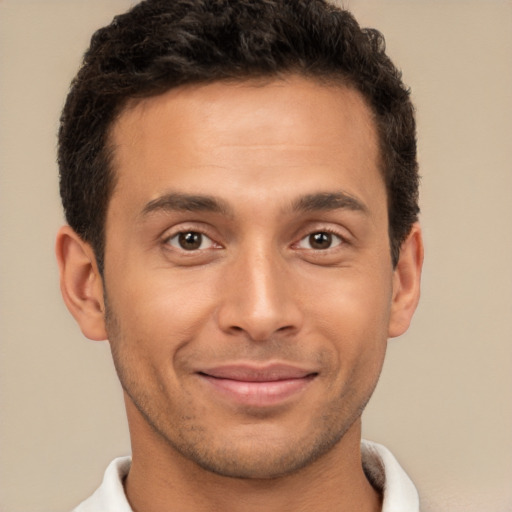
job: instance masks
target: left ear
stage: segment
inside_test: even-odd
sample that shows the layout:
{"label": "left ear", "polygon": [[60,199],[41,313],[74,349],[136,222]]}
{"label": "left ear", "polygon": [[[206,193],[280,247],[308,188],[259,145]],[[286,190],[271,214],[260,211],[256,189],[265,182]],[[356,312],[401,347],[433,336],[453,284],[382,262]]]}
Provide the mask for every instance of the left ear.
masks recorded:
{"label": "left ear", "polygon": [[420,283],[423,260],[423,245],[421,229],[418,223],[415,223],[412,228],[407,238],[402,244],[400,252],[399,260],[394,271],[393,280],[393,294],[388,334],[389,338],[399,336],[404,333],[408,329],[413,315],[418,303],[420,294]]}

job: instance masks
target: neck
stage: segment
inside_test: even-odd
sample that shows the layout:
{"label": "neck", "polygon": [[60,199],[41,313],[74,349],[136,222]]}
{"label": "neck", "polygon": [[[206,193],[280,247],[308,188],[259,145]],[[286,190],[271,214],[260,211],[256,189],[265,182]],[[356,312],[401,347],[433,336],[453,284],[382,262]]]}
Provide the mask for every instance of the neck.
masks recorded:
{"label": "neck", "polygon": [[134,512],[167,512],[170,508],[184,512],[210,512],[221,510],[228,512],[294,512],[307,511],[324,512],[341,511],[377,512],[381,510],[381,498],[366,479],[362,468],[360,446],[361,431],[360,420],[356,421],[334,448],[314,462],[296,473],[273,479],[243,479],[220,476],[204,469],[177,452],[142,420],[129,413],[133,457],[132,466],[125,482],[125,491]]}

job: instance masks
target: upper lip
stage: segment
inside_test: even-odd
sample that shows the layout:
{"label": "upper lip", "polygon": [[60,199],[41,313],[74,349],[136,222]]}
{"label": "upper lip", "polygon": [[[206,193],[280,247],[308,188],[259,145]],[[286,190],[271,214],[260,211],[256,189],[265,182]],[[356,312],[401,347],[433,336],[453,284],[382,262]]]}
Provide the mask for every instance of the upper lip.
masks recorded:
{"label": "upper lip", "polygon": [[227,379],[248,382],[267,382],[294,379],[299,379],[314,375],[318,372],[287,364],[269,364],[262,366],[244,363],[242,364],[233,364],[218,366],[206,369],[199,370],[198,373],[211,377],[222,379]]}

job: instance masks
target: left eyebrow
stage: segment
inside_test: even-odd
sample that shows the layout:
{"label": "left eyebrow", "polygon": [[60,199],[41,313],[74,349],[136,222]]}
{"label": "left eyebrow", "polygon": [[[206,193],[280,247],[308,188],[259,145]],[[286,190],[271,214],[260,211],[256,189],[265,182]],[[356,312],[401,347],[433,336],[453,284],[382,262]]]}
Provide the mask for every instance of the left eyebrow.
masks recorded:
{"label": "left eyebrow", "polygon": [[327,192],[323,193],[308,194],[299,198],[292,203],[292,211],[300,211],[307,212],[312,211],[327,211],[340,209],[345,210],[357,211],[368,214],[368,210],[367,206],[359,200],[349,194],[342,192],[336,192],[334,193]]}

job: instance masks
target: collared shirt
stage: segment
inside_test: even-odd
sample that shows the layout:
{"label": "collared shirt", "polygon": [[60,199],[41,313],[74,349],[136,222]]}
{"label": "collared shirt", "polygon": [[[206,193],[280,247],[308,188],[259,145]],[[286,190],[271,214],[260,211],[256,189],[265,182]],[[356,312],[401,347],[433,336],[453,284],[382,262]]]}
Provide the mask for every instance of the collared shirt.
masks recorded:
{"label": "collared shirt", "polygon": [[[375,488],[383,494],[383,503],[382,512],[419,512],[419,500],[417,492],[413,483],[388,449],[379,444],[363,440],[361,444],[363,467],[367,477]],[[126,497],[123,486],[123,481],[128,473],[131,463],[131,457],[120,457],[111,462],[106,471],[101,485],[92,496],[75,508],[72,512],[133,512]]]}

